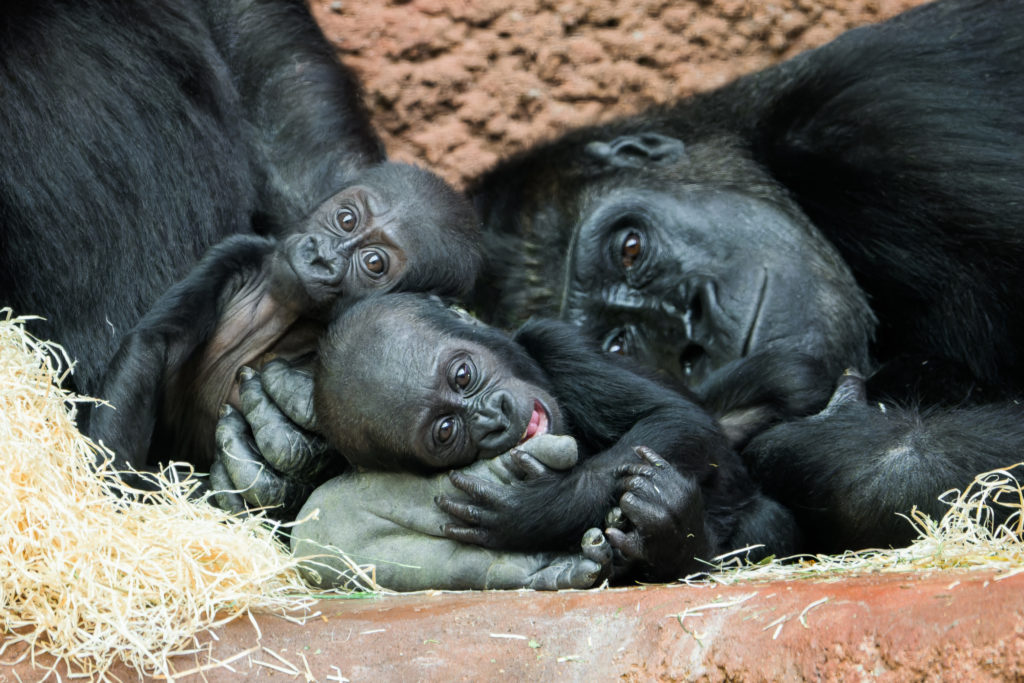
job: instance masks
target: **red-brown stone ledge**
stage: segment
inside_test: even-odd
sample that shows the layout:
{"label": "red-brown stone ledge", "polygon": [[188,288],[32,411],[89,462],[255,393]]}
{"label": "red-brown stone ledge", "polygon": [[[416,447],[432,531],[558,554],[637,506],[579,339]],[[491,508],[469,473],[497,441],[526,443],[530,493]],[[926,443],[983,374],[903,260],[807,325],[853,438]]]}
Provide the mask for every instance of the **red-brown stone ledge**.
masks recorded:
{"label": "red-brown stone ledge", "polygon": [[[212,655],[222,661],[236,656],[228,668],[204,671],[205,680],[305,680],[308,674],[317,681],[516,680],[702,679],[715,680],[983,680],[1024,678],[1024,573],[1000,579],[991,571],[937,571],[869,576],[830,581],[805,580],[726,586],[652,586],[577,592],[482,592],[423,594],[320,602],[322,614],[301,627],[278,617],[258,617],[259,637],[247,619],[220,628]],[[26,663],[0,668],[3,679],[38,680],[41,670]],[[175,669],[183,672],[197,665],[188,658],[176,658]],[[131,670],[115,668],[111,673],[126,681],[137,677]]]}

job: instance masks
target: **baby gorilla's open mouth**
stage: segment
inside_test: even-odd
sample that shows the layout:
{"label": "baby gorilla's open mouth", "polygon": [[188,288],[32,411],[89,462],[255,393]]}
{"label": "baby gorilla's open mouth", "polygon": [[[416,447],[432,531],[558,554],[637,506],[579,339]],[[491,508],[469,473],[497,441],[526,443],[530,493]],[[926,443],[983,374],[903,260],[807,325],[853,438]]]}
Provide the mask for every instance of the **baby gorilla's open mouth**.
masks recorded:
{"label": "baby gorilla's open mouth", "polygon": [[517,446],[538,435],[546,433],[549,429],[550,419],[549,413],[545,407],[539,400],[535,399],[533,409],[530,420]]}

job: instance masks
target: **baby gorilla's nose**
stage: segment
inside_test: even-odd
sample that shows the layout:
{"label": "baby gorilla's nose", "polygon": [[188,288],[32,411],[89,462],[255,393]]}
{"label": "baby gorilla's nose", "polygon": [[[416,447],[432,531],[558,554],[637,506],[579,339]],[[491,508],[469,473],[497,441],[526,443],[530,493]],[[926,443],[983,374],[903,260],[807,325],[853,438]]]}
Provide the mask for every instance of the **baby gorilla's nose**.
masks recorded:
{"label": "baby gorilla's nose", "polygon": [[308,235],[302,247],[302,253],[311,272],[317,273],[320,279],[325,280],[338,276],[342,272],[347,256],[343,251],[340,241],[328,236],[316,234]]}
{"label": "baby gorilla's nose", "polygon": [[519,435],[511,428],[513,411],[515,403],[510,393],[505,390],[497,390],[480,397],[469,420],[470,434],[477,447],[487,455],[495,455],[507,451],[517,443]]}

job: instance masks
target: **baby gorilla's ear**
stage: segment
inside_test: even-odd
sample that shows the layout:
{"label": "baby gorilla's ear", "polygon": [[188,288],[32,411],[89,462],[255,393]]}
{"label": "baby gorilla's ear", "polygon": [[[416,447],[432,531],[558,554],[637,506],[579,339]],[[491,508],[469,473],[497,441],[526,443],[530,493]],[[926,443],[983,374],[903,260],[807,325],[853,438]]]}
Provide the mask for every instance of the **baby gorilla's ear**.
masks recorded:
{"label": "baby gorilla's ear", "polygon": [[[448,310],[454,314],[459,319],[468,325],[477,326],[483,324],[465,309],[455,304],[448,305]],[[440,301],[439,297],[433,295],[431,297]]]}

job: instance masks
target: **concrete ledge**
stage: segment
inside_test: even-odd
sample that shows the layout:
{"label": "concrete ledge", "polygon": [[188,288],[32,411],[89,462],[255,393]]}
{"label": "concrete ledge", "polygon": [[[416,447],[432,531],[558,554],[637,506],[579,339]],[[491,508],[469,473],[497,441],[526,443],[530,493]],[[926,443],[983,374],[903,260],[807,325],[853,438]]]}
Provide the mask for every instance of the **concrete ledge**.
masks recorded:
{"label": "concrete ledge", "polygon": [[[323,615],[300,627],[277,617],[260,617],[258,636],[249,621],[237,621],[218,631],[212,654],[221,661],[251,650],[224,668],[204,672],[207,680],[241,679],[302,680],[307,670],[316,681],[337,680],[338,674],[352,681],[413,680],[591,680],[615,677],[645,680],[654,678],[727,680],[836,679],[904,681],[914,679],[1021,679],[1024,675],[1024,573],[998,580],[992,571],[876,575],[838,581],[797,581],[729,586],[657,586],[560,593],[511,592],[430,594],[320,602]],[[0,669],[0,675],[33,681],[41,671],[23,663]],[[184,656],[174,661],[177,671],[191,670],[198,662]],[[118,668],[111,672],[123,679],[134,679],[134,672]]]}

